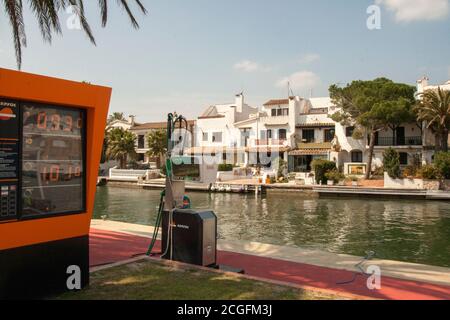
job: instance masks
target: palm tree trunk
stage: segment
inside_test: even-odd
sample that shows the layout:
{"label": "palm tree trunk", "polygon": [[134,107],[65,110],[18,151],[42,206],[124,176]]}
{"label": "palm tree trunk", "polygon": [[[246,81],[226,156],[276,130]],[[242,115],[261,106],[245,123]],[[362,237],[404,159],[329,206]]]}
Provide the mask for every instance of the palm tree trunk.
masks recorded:
{"label": "palm tree trunk", "polygon": [[442,139],[441,145],[442,149],[442,151],[447,152],[448,152],[449,148],[448,147],[449,131],[448,129],[444,129]]}
{"label": "palm tree trunk", "polygon": [[375,142],[376,136],[376,131],[374,130],[372,130],[370,136],[369,154],[368,157],[369,157],[368,162],[367,160],[368,165],[365,177],[366,179],[370,179],[371,175],[372,166],[373,156],[374,149],[376,141]]}
{"label": "palm tree trunk", "polygon": [[439,132],[438,131],[435,135],[435,152],[438,152],[442,150],[441,143],[442,145],[442,134]]}

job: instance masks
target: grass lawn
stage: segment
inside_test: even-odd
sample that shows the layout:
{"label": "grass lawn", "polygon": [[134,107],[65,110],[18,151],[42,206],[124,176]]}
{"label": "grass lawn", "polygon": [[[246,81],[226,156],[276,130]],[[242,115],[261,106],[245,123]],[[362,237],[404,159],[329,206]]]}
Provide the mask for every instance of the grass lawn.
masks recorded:
{"label": "grass lawn", "polygon": [[338,296],[271,284],[245,279],[236,275],[223,274],[201,270],[195,268],[171,266],[161,262],[145,260],[92,273],[90,287],[80,292],[69,293],[62,295],[57,299],[106,300],[114,299],[127,300],[175,300],[179,299],[198,300],[258,300],[262,299],[273,300],[307,300],[342,299]]}

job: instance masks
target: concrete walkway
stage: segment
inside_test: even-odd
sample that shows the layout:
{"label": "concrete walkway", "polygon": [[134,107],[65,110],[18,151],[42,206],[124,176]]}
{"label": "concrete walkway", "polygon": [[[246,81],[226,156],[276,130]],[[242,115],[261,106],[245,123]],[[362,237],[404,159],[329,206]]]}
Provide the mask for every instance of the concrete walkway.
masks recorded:
{"label": "concrete walkway", "polygon": [[[353,280],[356,270],[355,265],[361,261],[361,257],[326,252],[314,250],[270,245],[258,243],[239,241],[228,241],[220,240],[218,246],[219,251],[218,258],[220,263],[245,268],[246,274],[266,279],[342,292],[376,298],[387,299],[450,299],[450,269],[403,262],[384,260],[372,260],[366,264],[379,266],[382,271],[382,289],[375,291],[367,289],[365,276],[360,276],[350,283],[341,286],[337,283]],[[91,265],[96,265],[110,263],[131,258],[136,255],[145,253],[150,238],[153,232],[153,227],[109,221],[93,220],[91,236]]]}

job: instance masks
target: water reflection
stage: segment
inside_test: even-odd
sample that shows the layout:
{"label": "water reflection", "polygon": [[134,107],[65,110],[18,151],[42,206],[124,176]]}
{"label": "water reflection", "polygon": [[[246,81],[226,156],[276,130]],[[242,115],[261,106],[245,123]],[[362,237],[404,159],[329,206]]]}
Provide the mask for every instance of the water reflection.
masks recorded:
{"label": "water reflection", "polygon": [[[219,233],[224,239],[253,241],[265,243],[316,248],[333,252],[362,255],[369,250],[375,251],[380,258],[431,264],[450,267],[450,203],[402,200],[392,200],[342,199],[338,198],[320,199],[306,195],[294,193],[270,193],[262,199],[251,195],[192,193],[190,196],[195,207],[201,209],[213,209],[219,217]],[[154,223],[160,192],[147,190],[100,187],[97,192],[94,217],[99,218],[104,215],[113,220],[149,225]]]}

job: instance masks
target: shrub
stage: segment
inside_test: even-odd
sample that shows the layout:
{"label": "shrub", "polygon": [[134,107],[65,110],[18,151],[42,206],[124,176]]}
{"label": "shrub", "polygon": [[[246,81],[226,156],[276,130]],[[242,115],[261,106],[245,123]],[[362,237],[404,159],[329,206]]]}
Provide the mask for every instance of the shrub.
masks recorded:
{"label": "shrub", "polygon": [[383,154],[383,164],[384,168],[390,177],[394,179],[397,178],[401,178],[400,161],[399,153],[392,148],[388,148]]}
{"label": "shrub", "polygon": [[325,160],[315,160],[312,162],[312,166],[315,173],[315,178],[317,183],[327,184],[327,179],[325,175],[330,171],[337,170],[336,165],[336,163],[331,161]]}
{"label": "shrub", "polygon": [[434,164],[437,169],[438,169],[440,176],[444,178],[445,179],[450,179],[450,152],[439,152],[435,154],[434,160]]}
{"label": "shrub", "polygon": [[417,175],[418,171],[418,168],[410,165],[410,166],[405,167],[403,170],[403,177],[406,178],[413,178]]}
{"label": "shrub", "polygon": [[223,172],[229,172],[233,171],[233,165],[231,164],[219,164],[218,169],[218,171]]}
{"label": "shrub", "polygon": [[429,180],[434,180],[439,179],[440,176],[439,171],[434,165],[426,165],[422,167],[419,172],[419,177]]}
{"label": "shrub", "polygon": [[344,180],[345,179],[345,175],[344,175],[337,170],[331,170],[326,173],[325,176],[328,179],[326,180],[331,180],[335,183],[339,183],[339,182]]}
{"label": "shrub", "polygon": [[278,170],[277,171],[277,177],[280,178],[280,177],[284,178],[287,171],[287,162],[282,159],[281,157],[277,157],[273,162],[272,164],[274,169]]}
{"label": "shrub", "polygon": [[385,170],[383,166],[377,166],[373,171],[373,176],[379,177],[383,177],[384,176],[384,172]]}

